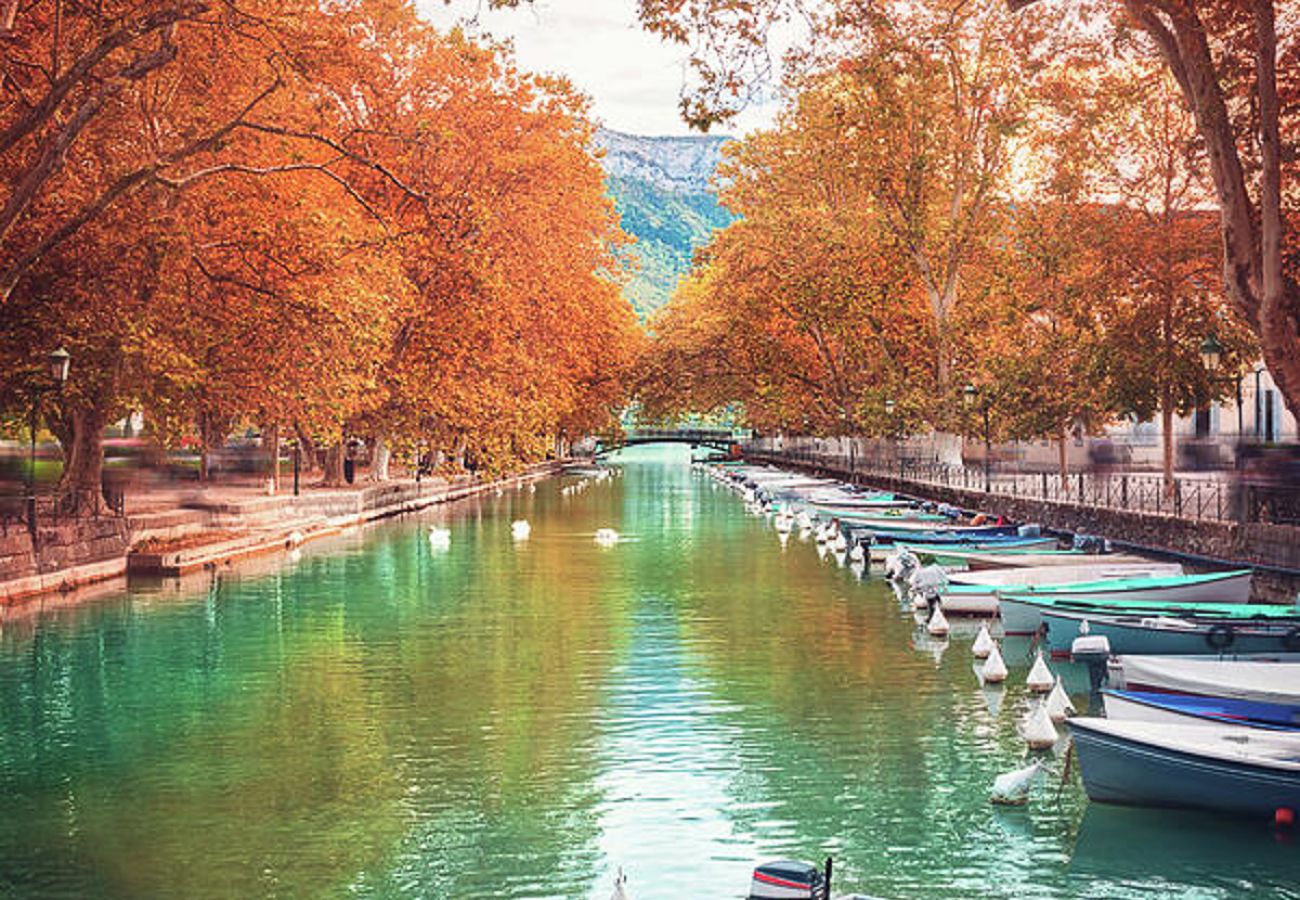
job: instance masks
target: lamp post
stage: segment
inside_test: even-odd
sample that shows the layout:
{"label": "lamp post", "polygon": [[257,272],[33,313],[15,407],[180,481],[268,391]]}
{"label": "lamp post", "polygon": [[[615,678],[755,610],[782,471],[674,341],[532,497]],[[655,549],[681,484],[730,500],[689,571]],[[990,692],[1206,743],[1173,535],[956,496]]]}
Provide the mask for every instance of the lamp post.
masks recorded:
{"label": "lamp post", "polygon": [[897,429],[896,424],[895,417],[897,406],[896,402],[891,398],[887,398],[884,402],[884,409],[889,421],[889,435],[891,439],[892,450],[895,458],[894,462],[897,466],[901,475],[902,464],[899,458]]}
{"label": "lamp post", "polygon": [[[984,450],[983,468],[984,472],[984,490],[986,494],[991,492],[991,440],[990,417],[990,400],[985,396],[982,405],[982,411]],[[974,385],[968,382],[963,389],[963,399],[967,407],[973,407],[982,392]]]}
{"label": "lamp post", "polygon": [[27,515],[29,534],[35,552],[37,540],[37,526],[35,480],[36,447],[40,399],[42,394],[53,387],[61,390],[67,378],[70,366],[71,356],[62,346],[48,355],[47,364],[50,381],[44,383],[39,379],[33,381],[31,391],[31,403],[29,424],[30,434],[29,464],[27,468],[26,490],[27,498]]}
{"label": "lamp post", "polygon": [[1243,378],[1225,378],[1217,375],[1220,365],[1224,348],[1213,331],[1211,332],[1200,345],[1199,351],[1204,366],[1210,374],[1211,381],[1218,381],[1231,380],[1234,386],[1237,412],[1237,428],[1236,439],[1240,441],[1244,430],[1241,382]]}

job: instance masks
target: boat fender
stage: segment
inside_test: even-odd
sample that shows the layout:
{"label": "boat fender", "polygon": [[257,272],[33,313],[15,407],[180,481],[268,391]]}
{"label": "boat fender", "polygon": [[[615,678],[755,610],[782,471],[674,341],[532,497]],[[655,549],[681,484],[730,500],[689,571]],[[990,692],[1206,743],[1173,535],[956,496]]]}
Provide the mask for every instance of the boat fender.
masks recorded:
{"label": "boat fender", "polygon": [[1207,631],[1206,642],[1212,648],[1218,650],[1225,649],[1233,644],[1235,640],[1234,630],[1231,625],[1223,623],[1216,623]]}
{"label": "boat fender", "polygon": [[1300,651],[1300,627],[1292,627],[1286,631],[1282,637],[1282,644],[1285,649],[1289,651]]}

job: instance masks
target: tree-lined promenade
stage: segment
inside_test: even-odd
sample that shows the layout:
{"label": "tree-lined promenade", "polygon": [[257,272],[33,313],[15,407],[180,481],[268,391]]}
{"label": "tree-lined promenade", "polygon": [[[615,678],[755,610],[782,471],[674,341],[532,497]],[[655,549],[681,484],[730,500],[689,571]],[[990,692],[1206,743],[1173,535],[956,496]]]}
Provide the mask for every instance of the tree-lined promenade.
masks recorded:
{"label": "tree-lined promenade", "polygon": [[[1128,415],[1163,418],[1167,467],[1172,466],[1172,418],[1229,394],[1243,368],[1262,355],[1293,413],[1300,410],[1300,252],[1296,182],[1300,128],[1300,34],[1294,6],[1193,0],[1063,3],[929,0],[872,4],[830,3],[811,19],[812,38],[787,69],[787,101],[775,127],[733,146],[720,178],[723,202],[741,219],[713,241],[654,328],[656,344],[643,396],[650,411],[665,416],[741,403],[749,424],[762,430],[825,435],[899,435],[933,428],[1001,439],[1063,436]],[[683,108],[703,125],[729,115],[767,64],[762,35],[797,9],[789,2],[668,4],[643,2],[650,23],[683,40],[697,40],[698,79]]]}
{"label": "tree-lined promenade", "polygon": [[[388,453],[423,451],[497,472],[543,457],[558,439],[603,428],[619,405],[641,333],[620,290],[622,236],[591,147],[588,102],[560,78],[522,73],[507,49],[432,29],[399,0],[342,3],[180,0],[120,0],[106,4],[4,3],[0,16],[0,351],[0,405],[18,433],[39,394],[41,422],[63,445],[65,495],[99,492],[104,426],[135,409],[164,446],[196,439],[203,451],[218,447],[236,426],[257,428],[272,451],[286,438],[325,452],[327,481],[341,480],[345,441],[359,437],[376,449],[376,474],[382,477]],[[62,345],[73,359],[66,385],[47,390],[44,355]]]}
{"label": "tree-lined promenade", "polygon": [[[561,78],[520,72],[509,49],[430,27],[399,0],[323,4],[230,0],[121,0],[112,4],[6,3],[0,11],[0,183],[1,406],[16,437],[33,410],[64,448],[63,492],[86,496],[100,490],[103,426],[136,409],[164,446],[193,440],[205,454],[236,428],[256,428],[274,457],[285,438],[324,453],[326,482],[339,482],[349,440],[374,447],[374,477],[383,479],[389,454],[420,451],[499,472],[542,457],[558,440],[604,429],[633,392],[653,419],[740,405],[749,426],[814,434],[896,435],[934,429],[1003,438],[1067,435],[1128,415],[1173,417],[1230,392],[1234,374],[1262,355],[1293,412],[1300,409],[1300,243],[1296,242],[1300,59],[1296,8],[1264,0],[919,0],[915,2],[639,2],[642,23],[692,51],[682,113],[700,127],[728,119],[772,70],[770,33],[797,20],[807,32],[785,58],[784,109],[774,126],[733,145],[718,185],[737,222],[718,234],[653,329],[648,348],[621,291],[624,240],[604,188],[586,99]],[[56,346],[72,353],[72,374],[57,392],[41,367]]]}

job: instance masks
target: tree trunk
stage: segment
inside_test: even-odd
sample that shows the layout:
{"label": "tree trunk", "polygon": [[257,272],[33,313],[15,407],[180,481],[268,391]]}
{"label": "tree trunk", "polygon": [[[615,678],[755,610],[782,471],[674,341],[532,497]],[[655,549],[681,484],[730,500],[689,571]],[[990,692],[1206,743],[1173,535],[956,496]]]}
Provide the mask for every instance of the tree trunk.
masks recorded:
{"label": "tree trunk", "polygon": [[389,480],[389,467],[391,455],[390,448],[382,434],[378,434],[375,439],[371,469],[368,479],[375,482],[385,482]]}
{"label": "tree trunk", "polygon": [[60,485],[61,492],[72,497],[79,514],[92,515],[99,511],[102,491],[103,463],[102,431],[105,425],[105,415],[101,410],[92,408],[81,408],[71,411],[66,429],[69,438],[66,444],[65,463]]}
{"label": "tree trunk", "polygon": [[324,476],[322,483],[323,486],[331,487],[342,486],[344,482],[344,467],[345,445],[342,440],[326,449]]}
{"label": "tree trunk", "polygon": [[1058,433],[1058,457],[1059,475],[1063,486],[1068,497],[1069,474],[1067,438],[1068,440],[1068,425],[1062,424]]}
{"label": "tree trunk", "polygon": [[317,448],[309,434],[299,425],[295,423],[295,431],[300,447],[300,473],[311,473],[317,469]]}

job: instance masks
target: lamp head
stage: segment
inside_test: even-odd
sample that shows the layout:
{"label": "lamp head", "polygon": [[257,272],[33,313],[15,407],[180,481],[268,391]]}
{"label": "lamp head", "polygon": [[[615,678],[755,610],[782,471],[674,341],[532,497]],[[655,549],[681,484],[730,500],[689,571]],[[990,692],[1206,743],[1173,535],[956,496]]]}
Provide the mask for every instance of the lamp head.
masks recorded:
{"label": "lamp head", "polygon": [[52,377],[60,387],[65,383],[69,372],[71,356],[62,346],[48,355],[49,370]]}

